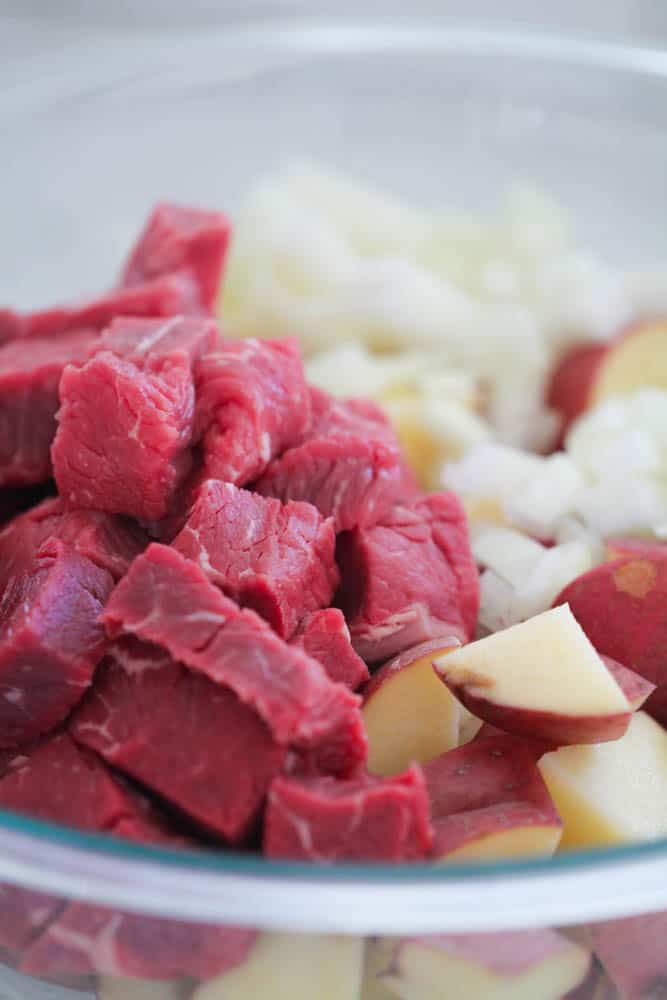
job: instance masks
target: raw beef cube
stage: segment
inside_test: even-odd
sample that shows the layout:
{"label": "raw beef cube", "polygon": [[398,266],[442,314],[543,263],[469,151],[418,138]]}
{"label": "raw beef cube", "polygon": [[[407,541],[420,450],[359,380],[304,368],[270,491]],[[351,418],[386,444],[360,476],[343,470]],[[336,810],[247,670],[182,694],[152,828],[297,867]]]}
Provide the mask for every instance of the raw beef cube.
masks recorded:
{"label": "raw beef cube", "polygon": [[154,278],[177,271],[189,271],[198,287],[201,304],[205,310],[214,310],[231,231],[230,223],[222,213],[162,202],[155,206],[126,263],[122,278],[122,286],[133,286]]}
{"label": "raw beef cube", "polygon": [[60,498],[51,498],[13,519],[0,533],[0,561],[3,565],[3,574],[7,575],[9,566],[16,566],[18,562],[32,559],[42,544],[51,538],[60,539],[64,544],[108,572],[117,580],[124,575],[132,561],[148,545],[148,538],[138,526],[128,519],[89,509],[67,509]]}
{"label": "raw beef cube", "polygon": [[87,329],[102,331],[116,316],[151,317],[165,317],[179,315],[197,315],[201,313],[199,290],[190,273],[181,271],[129,288],[123,288],[103,294],[89,301],[70,306],[59,306],[32,313],[21,314],[10,310],[0,311],[0,343],[10,339],[28,337],[58,338],[68,331]]}
{"label": "raw beef cube", "polygon": [[61,409],[58,414],[58,429],[52,452],[55,475],[60,493],[70,505],[98,509],[151,521],[166,516],[180,484],[184,481],[193,463],[190,451],[194,413],[194,389],[192,366],[198,354],[212,344],[218,333],[214,321],[174,317],[169,320],[120,320],[111,325],[101,338],[104,348],[82,367],[67,366],[60,384]]}
{"label": "raw beef cube", "polygon": [[280,636],[289,638],[303,616],[330,603],[338,582],[338,572],[335,560],[335,534],[331,520],[323,520],[316,508],[307,503],[281,503],[216,480],[208,480],[201,487],[187,523],[173,543],[176,549],[199,564],[210,580],[241,605],[251,608],[264,618]]}
{"label": "raw beef cube", "polygon": [[432,840],[428,798],[421,769],[414,765],[403,774],[390,778],[363,777],[345,782],[329,778],[278,777],[273,783],[269,795],[265,819],[264,852],[269,857],[312,860],[322,862],[345,860],[366,861],[403,861],[424,858],[430,851]]}
{"label": "raw beef cube", "polygon": [[89,560],[69,550],[59,540],[53,539],[42,547],[27,571],[4,575],[4,567],[0,566],[0,747],[11,747],[26,744],[62,721],[90,684],[95,667],[105,648],[105,638],[99,615],[113,586],[112,576]]}
{"label": "raw beef cube", "polygon": [[69,726],[74,739],[103,756],[106,761],[160,796],[207,831],[231,843],[239,843],[251,832],[271,781],[281,769],[286,751],[277,745],[266,725],[253,710],[242,704],[232,691],[171,660],[168,654],[157,647],[131,640],[113,646],[87,699],[76,712]]}
{"label": "raw beef cube", "polygon": [[144,370],[167,375],[170,367],[186,367],[191,370],[195,361],[214,348],[218,337],[218,328],[213,320],[191,317],[175,316],[164,319],[134,318],[123,317],[117,318],[103,331],[100,338],[101,348],[133,362]]}
{"label": "raw beef cube", "polygon": [[202,358],[196,368],[197,411],[196,416],[196,437],[202,440],[204,459],[203,477],[244,485],[258,478],[273,458],[302,438],[310,423],[310,399],[297,342],[292,339],[274,341],[250,340],[226,341],[216,351]]}
{"label": "raw beef cube", "polygon": [[292,640],[292,644],[301,648],[310,656],[322,664],[331,680],[345,685],[352,690],[356,690],[369,679],[368,667],[351,646],[350,634],[342,612],[336,608],[327,608],[308,615],[301,623],[298,631]]}
{"label": "raw beef cube", "polygon": [[256,930],[177,921],[80,903],[70,903],[42,933],[24,953],[20,968],[25,973],[51,977],[88,975],[94,973],[132,978],[136,977],[165,980],[186,976],[207,979],[217,976],[242,963],[257,936]]}
{"label": "raw beef cube", "polygon": [[300,650],[289,646],[251,610],[241,610],[209,582],[201,569],[174,549],[153,543],[132,565],[126,577],[117,586],[104,611],[103,620],[110,635],[130,634],[165,648],[175,660],[232,689],[243,702],[253,707],[269,726],[278,743],[317,748],[334,772],[348,773],[365,760],[367,746],[359,699],[344,687],[330,681],[321,665]]}
{"label": "raw beef cube", "polygon": [[20,340],[9,342],[0,348],[0,485],[22,485],[36,483],[49,479],[52,470],[50,452],[51,443],[56,432],[56,414],[58,407],[58,387],[63,370],[69,362],[84,361],[96,340],[96,334],[86,331],[78,331],[54,340],[35,338],[28,343]]}
{"label": "raw beef cube", "polygon": [[50,895],[5,883],[0,883],[0,947],[14,953],[23,951],[46,924],[51,922],[63,905],[62,900]]}
{"label": "raw beef cube", "polygon": [[23,763],[11,769],[0,781],[0,807],[45,820],[91,831],[111,831],[120,820],[132,818],[135,811],[130,797],[123,787],[115,780],[101,761],[86,749],[78,747],[67,733],[61,732],[45,741],[30,752]]}
{"label": "raw beef cube", "polygon": [[479,600],[478,572],[470,550],[465,512],[455,494],[445,493],[421,497],[397,506],[376,526],[366,529],[359,528],[340,536],[337,553],[343,579],[341,601],[350,629],[354,647],[367,663],[382,661],[424,641],[435,638],[455,637],[464,642],[471,639],[475,631]]}
{"label": "raw beef cube", "polygon": [[375,404],[362,400],[335,400],[319,390],[311,390],[313,418],[306,440],[285,452],[270,465],[256,486],[258,492],[284,500],[302,500],[314,504],[324,516],[333,516],[337,531],[375,524],[388,511],[396,500],[415,493],[415,481],[405,464],[400,448],[388,420]]}

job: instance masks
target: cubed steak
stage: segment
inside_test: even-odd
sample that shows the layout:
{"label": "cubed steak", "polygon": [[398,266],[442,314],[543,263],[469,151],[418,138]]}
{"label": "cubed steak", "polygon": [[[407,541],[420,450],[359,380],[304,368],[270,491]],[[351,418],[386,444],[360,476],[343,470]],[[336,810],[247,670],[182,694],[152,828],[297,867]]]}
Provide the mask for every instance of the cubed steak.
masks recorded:
{"label": "cubed steak", "polygon": [[44,927],[54,919],[63,906],[62,900],[54,896],[5,883],[0,883],[0,947],[14,955],[23,951]]}
{"label": "cubed steak", "polygon": [[281,340],[228,340],[199,361],[196,367],[196,390],[197,396],[196,435],[202,442],[204,462],[203,478],[219,479],[241,486],[254,481],[263,473],[270,461],[287,448],[301,440],[310,423],[310,399],[298,346],[294,339]]}
{"label": "cubed steak", "polygon": [[462,504],[453,493],[417,496],[413,500],[395,506],[382,522],[370,528],[359,528],[339,536],[337,554],[342,576],[340,601],[348,622],[354,647],[366,662],[377,663],[429,639],[452,637],[466,643],[474,636],[479,604],[479,585],[477,569],[470,549],[466,517]]}
{"label": "cubed steak", "polygon": [[51,539],[40,548],[35,559],[17,572],[4,573],[4,567],[0,566],[0,747],[13,747],[28,743],[61,722],[90,685],[95,667],[106,645],[100,614],[113,586],[111,575],[84,557],[70,550],[59,539]]}
{"label": "cubed steak", "polygon": [[70,722],[70,732],[78,742],[101,755],[107,762],[160,796],[201,828],[228,843],[241,843],[253,829],[271,781],[282,768],[286,751],[275,742],[268,727],[252,709],[242,703],[231,690],[173,661],[164,650],[132,639],[113,645],[99,670],[95,685]]}
{"label": "cubed steak", "polygon": [[256,485],[256,490],[264,495],[277,497],[285,502],[292,500],[308,501],[317,507],[324,516],[333,518],[337,531],[372,525],[381,519],[398,499],[415,493],[415,482],[405,463],[397,440],[387,418],[379,407],[366,400],[336,400],[319,390],[311,388],[312,423],[305,440],[286,451],[271,464]]}
{"label": "cubed steak", "polygon": [[188,976],[198,979],[209,979],[228,971],[243,962],[257,935],[256,930],[178,921],[81,903],[70,903],[42,932],[26,951],[20,964],[21,971],[36,976],[64,977],[97,974],[124,977],[130,980],[136,977],[154,980],[167,980]]}
{"label": "cubed steak", "polygon": [[414,765],[402,774],[391,778],[361,777],[355,780],[341,781],[325,777],[279,777],[274,781],[269,794],[265,818],[264,851],[268,857],[331,862],[343,860],[366,861],[405,861],[423,859],[430,851],[432,840],[428,798],[421,769]]}
{"label": "cubed steak", "polygon": [[198,289],[202,308],[214,311],[231,231],[230,223],[223,213],[163,202],[155,206],[130,254],[124,269],[121,282],[124,287],[131,287],[161,276],[183,271],[190,273]]}
{"label": "cubed steak", "polygon": [[200,567],[172,548],[154,543],[135,561],[108,601],[102,618],[111,636],[132,635],[166,649],[173,658],[218,683],[230,687],[241,700],[259,713],[279,743],[318,749],[333,772],[350,773],[365,759],[367,747],[359,699],[343,686],[329,680],[322,665],[298,649],[287,645],[253,610],[241,610],[207,579]]}
{"label": "cubed steak", "polygon": [[64,367],[71,362],[82,362],[92,349],[97,337],[94,332],[84,330],[65,335],[55,340],[36,338],[28,342],[18,340],[7,343],[0,347],[0,486],[11,486],[35,484],[49,479],[52,471],[50,448],[56,432],[56,413],[58,409],[58,387]]}
{"label": "cubed steak", "polygon": [[217,337],[217,327],[212,320],[174,317],[166,320],[117,320],[102,337],[104,348],[83,366],[67,366],[61,378],[57,433],[52,448],[54,472],[60,494],[70,506],[95,508],[152,522],[166,515],[178,489],[192,466],[191,445],[195,402],[192,366],[198,354],[210,347]]}
{"label": "cubed steak", "polygon": [[323,665],[330,679],[343,684],[352,690],[356,690],[369,679],[369,672],[365,663],[352,647],[349,630],[342,612],[336,608],[327,608],[312,613],[304,618],[291,642]]}
{"label": "cubed steak", "polygon": [[315,507],[307,503],[291,502],[285,505],[273,498],[266,498],[217,480],[208,480],[200,487],[195,504],[185,526],[172,544],[175,548],[200,566],[209,579],[240,605],[251,608],[267,621],[279,635],[289,639],[305,615],[330,604],[339,580],[335,557],[335,533],[330,519],[324,520]]}
{"label": "cubed steak", "polygon": [[72,549],[109,573],[116,581],[124,575],[132,561],[148,545],[148,538],[140,528],[130,519],[90,509],[67,509],[60,498],[54,497],[46,500],[16,517],[0,531],[0,560],[5,576],[9,571],[9,567],[23,564],[34,557],[41,546],[52,537],[61,540],[67,548]]}
{"label": "cubed steak", "polygon": [[135,817],[136,808],[129,793],[112,775],[107,767],[94,753],[76,744],[66,732],[58,732],[33,748],[0,781],[0,808],[8,809],[44,820],[68,825],[81,830],[102,832],[113,831],[119,822]]}
{"label": "cubed steak", "polygon": [[67,332],[87,329],[101,331],[115,318],[120,316],[141,317],[169,317],[177,315],[199,315],[202,310],[198,287],[189,271],[180,271],[141,284],[104,293],[93,299],[73,305],[57,306],[31,313],[19,313],[8,309],[0,310],[0,344],[15,338],[59,338]]}

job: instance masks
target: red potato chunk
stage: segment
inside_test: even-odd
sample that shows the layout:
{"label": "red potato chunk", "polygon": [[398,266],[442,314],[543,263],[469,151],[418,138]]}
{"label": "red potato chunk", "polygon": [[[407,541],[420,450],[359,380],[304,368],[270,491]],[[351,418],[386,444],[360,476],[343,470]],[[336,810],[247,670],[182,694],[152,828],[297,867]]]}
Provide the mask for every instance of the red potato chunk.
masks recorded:
{"label": "red potato chunk", "polygon": [[243,702],[253,707],[266,722],[278,742],[316,751],[334,773],[349,773],[365,760],[367,747],[359,699],[342,685],[331,683],[321,665],[300,650],[286,644],[252,611],[242,610],[211,584],[198,566],[170,547],[153,544],[135,561],[107,604],[103,619],[111,636],[132,635],[165,648],[172,657],[216,682],[230,687]]}
{"label": "red potato chunk", "polygon": [[124,267],[122,278],[122,287],[132,287],[161,276],[183,271],[190,274],[197,288],[202,307],[210,312],[214,309],[232,229],[227,218],[220,212],[203,210],[162,201],[154,207]]}
{"label": "red potato chunk", "polygon": [[573,614],[596,649],[636,672],[656,686],[656,690],[645,703],[645,710],[663,724],[667,723],[667,617],[665,610],[667,599],[667,558],[656,554],[641,554],[625,557],[600,565],[573,581],[558,596],[556,603],[568,603]]}
{"label": "red potato chunk", "polygon": [[278,500],[262,497],[227,483],[210,480],[202,485],[186,525],[173,542],[174,548],[198,564],[210,580],[240,605],[254,609],[281,637],[290,638],[305,615],[330,603],[339,579],[335,558],[335,537],[332,521],[323,519],[313,505],[302,503],[281,504]]}
{"label": "red potato chunk", "polygon": [[505,734],[487,736],[450,751],[423,766],[435,833],[433,857],[449,861],[552,854],[562,835],[563,824],[537,766],[537,761],[545,747],[529,744]]}
{"label": "red potato chunk", "polygon": [[254,481],[262,474],[270,462],[285,449],[299,442],[309,427],[311,416],[311,404],[298,345],[295,340],[289,338],[282,340],[227,340],[200,360],[196,367],[196,439],[201,440],[203,456],[202,478],[223,480],[241,486]]}
{"label": "red potato chunk", "polygon": [[546,405],[560,415],[562,422],[558,443],[560,447],[571,424],[589,408],[596,374],[604,357],[608,350],[608,344],[587,343],[577,345],[566,352],[553,370],[547,389],[545,399]]}
{"label": "red potato chunk", "polygon": [[401,775],[386,779],[366,776],[345,782],[323,777],[282,777],[275,780],[270,790],[265,820],[264,851],[267,856],[328,862],[343,860],[406,861],[425,857],[431,848],[432,838],[427,795],[421,770],[415,765]]}
{"label": "red potato chunk", "polygon": [[366,662],[377,663],[428,640],[442,638],[468,641],[474,633],[479,605],[479,585],[477,569],[470,549],[465,511],[455,494],[447,493],[421,497],[397,506],[381,523],[366,529],[359,528],[340,536],[337,553],[342,577],[340,600],[347,619],[354,647]]}
{"label": "red potato chunk", "polygon": [[58,429],[51,452],[58,489],[68,505],[98,509],[150,521],[166,516],[175,495],[192,466],[191,445],[194,416],[194,389],[192,366],[197,356],[211,345],[218,333],[213,321],[175,317],[168,320],[118,320],[102,336],[103,349],[82,367],[67,366],[60,383],[61,408],[58,413]]}
{"label": "red potato chunk", "polygon": [[667,913],[657,913],[641,916],[621,919],[594,925],[590,928],[591,945],[609,976],[625,1000],[657,1000],[663,995],[667,978],[667,953],[665,949],[665,936],[667,932]]}
{"label": "red potato chunk", "polygon": [[0,746],[11,747],[28,743],[62,722],[90,685],[95,667],[104,652],[106,642],[99,616],[113,585],[112,577],[87,559],[66,549],[62,542],[53,539],[41,548],[33,563],[20,571],[1,578],[2,599],[0,605]]}
{"label": "red potato chunk", "polygon": [[312,613],[303,619],[296,634],[291,641],[292,645],[302,649],[309,656],[321,663],[330,679],[335,682],[343,684],[352,690],[356,690],[369,679],[368,668],[352,647],[349,631],[342,612],[336,608],[327,608]]}
{"label": "red potato chunk", "polygon": [[8,343],[0,348],[0,486],[28,485],[42,482],[51,476],[52,470],[50,447],[56,432],[56,413],[58,409],[58,387],[64,367],[71,362],[83,362],[97,341],[97,334],[88,330],[66,334],[55,340],[36,338],[26,342],[21,340]]}
{"label": "red potato chunk", "polygon": [[110,651],[94,687],[69,724],[72,735],[82,745],[100,754],[108,763],[138,781],[210,833],[230,843],[242,842],[252,829],[272,778],[281,770],[285,751],[275,743],[266,725],[228,689],[172,661],[162,650],[133,641],[115,645]]}
{"label": "red potato chunk", "polygon": [[394,502],[415,492],[416,482],[405,463],[396,437],[387,418],[379,407],[366,400],[336,400],[319,390],[311,389],[313,417],[312,424],[304,440],[288,450],[271,464],[256,485],[258,492],[284,500],[302,500],[314,504],[324,516],[333,517],[337,532],[374,524],[388,512]]}

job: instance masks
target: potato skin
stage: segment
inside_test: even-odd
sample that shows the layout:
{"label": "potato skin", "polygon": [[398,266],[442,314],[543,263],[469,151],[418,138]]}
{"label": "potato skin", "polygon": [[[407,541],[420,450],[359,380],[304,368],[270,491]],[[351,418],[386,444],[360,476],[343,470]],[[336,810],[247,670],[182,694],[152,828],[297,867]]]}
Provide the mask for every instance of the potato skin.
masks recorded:
{"label": "potato skin", "polygon": [[667,723],[667,571],[667,554],[628,556],[599,565],[570,583],[556,599],[555,605],[568,603],[573,614],[596,649],[638,673],[657,687],[643,708],[661,723]]}

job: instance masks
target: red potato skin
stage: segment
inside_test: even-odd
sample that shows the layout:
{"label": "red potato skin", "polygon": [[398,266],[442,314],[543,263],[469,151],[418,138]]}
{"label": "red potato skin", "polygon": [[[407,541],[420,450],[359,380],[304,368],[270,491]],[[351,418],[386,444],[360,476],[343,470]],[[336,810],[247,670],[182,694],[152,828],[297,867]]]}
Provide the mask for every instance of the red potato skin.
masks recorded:
{"label": "red potato skin", "polygon": [[625,1000],[656,1000],[667,995],[667,912],[610,921],[591,927],[591,944],[599,960]]}
{"label": "red potato skin", "polygon": [[464,684],[457,684],[449,679],[444,668],[440,666],[437,671],[442,680],[450,689],[455,697],[470,711],[479,718],[500,730],[521,738],[559,746],[605,742],[616,740],[623,736],[629,725],[632,713],[629,706],[627,711],[606,716],[566,716],[551,712],[524,708],[520,706],[502,704],[471,694]]}
{"label": "red potato skin", "polygon": [[612,675],[628,701],[633,711],[639,710],[656,689],[655,685],[633,670],[626,667],[609,657],[602,654],[601,658],[607,668]]}
{"label": "red potato skin", "polygon": [[528,803],[546,814],[552,814],[554,806],[537,764],[539,757],[551,747],[542,747],[538,753],[536,744],[528,744],[505,733],[496,733],[474,741],[443,754],[422,766],[433,818],[438,819],[461,813],[469,813],[512,801]]}
{"label": "red potato skin", "polygon": [[406,650],[390,660],[374,673],[364,688],[362,693],[364,705],[371,696],[396,674],[422,660],[429,655],[435,657],[444,654],[454,648],[460,646],[460,640],[453,636],[450,640],[440,638],[426,641]]}
{"label": "red potato skin", "polygon": [[538,761],[544,754],[552,751],[558,749],[557,745],[548,743],[541,740],[531,739],[523,737],[518,739],[499,728],[488,723],[484,722],[471,742],[472,743],[488,739],[494,737],[502,737],[516,740],[522,748],[531,752],[535,761]]}
{"label": "red potato skin", "polygon": [[434,842],[431,857],[439,859],[443,859],[467,845],[492,835],[519,828],[534,827],[546,827],[562,829],[562,821],[552,802],[542,807],[528,801],[508,801],[473,811],[454,814],[450,816],[433,820]]}
{"label": "red potato skin", "polygon": [[566,352],[554,369],[546,391],[545,402],[549,408],[556,411],[562,417],[562,424],[556,447],[561,448],[570,425],[588,408],[596,373],[609,348],[609,344],[586,343],[577,345]]}
{"label": "red potato skin", "polygon": [[601,564],[575,580],[560,593],[553,606],[568,603],[573,614],[598,652],[628,666],[657,687],[645,704],[646,711],[663,724],[667,723],[667,577],[667,556],[643,555],[639,557],[627,557]]}

